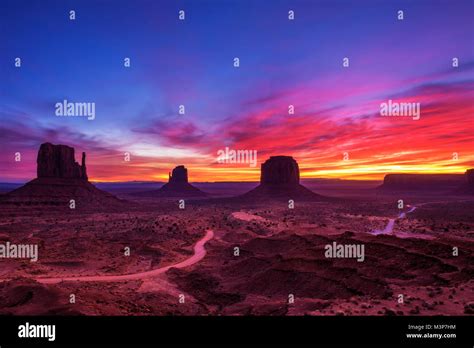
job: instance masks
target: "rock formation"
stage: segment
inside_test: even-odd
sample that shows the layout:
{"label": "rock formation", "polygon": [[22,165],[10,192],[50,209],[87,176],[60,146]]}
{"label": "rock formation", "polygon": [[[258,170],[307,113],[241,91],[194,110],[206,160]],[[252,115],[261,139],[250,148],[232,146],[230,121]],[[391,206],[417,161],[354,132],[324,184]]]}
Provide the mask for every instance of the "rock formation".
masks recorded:
{"label": "rock formation", "polygon": [[182,165],[175,167],[172,172],[172,175],[170,172],[169,177],[169,183],[172,184],[188,183],[188,173],[186,168]]}
{"label": "rock formation", "polygon": [[242,198],[257,199],[265,199],[272,198],[288,200],[291,199],[296,200],[318,200],[324,197],[315,193],[303,186],[299,183],[300,178],[298,162],[290,156],[272,156],[261,165],[261,177],[259,186],[243,195]]}
{"label": "rock formation", "polygon": [[111,204],[114,205],[123,203],[114,196],[97,188],[89,182],[85,163],[86,155],[82,152],[82,161],[81,165],[76,162],[74,148],[64,145],[54,145],[50,143],[43,143],[40,147],[37,158],[37,178],[32,180],[19,188],[14,190],[2,197],[1,204],[31,205],[50,205],[68,207],[72,199],[76,208],[95,207],[99,206],[104,207]]}
{"label": "rock formation", "polygon": [[74,148],[64,145],[54,145],[50,143],[43,143],[40,147],[37,158],[37,178],[71,178],[88,180],[85,162],[85,152],[82,153],[82,165],[79,165],[75,160],[75,153]]}
{"label": "rock formation", "polygon": [[468,169],[465,174],[467,181],[469,187],[474,188],[474,169]]}
{"label": "rock formation", "polygon": [[177,198],[198,197],[203,197],[207,195],[197,188],[192,185],[188,183],[188,173],[187,169],[182,165],[178,165],[180,166],[175,167],[169,175],[169,182],[164,185],[159,189],[150,191],[142,192],[136,194],[137,196],[148,197],[173,197]]}
{"label": "rock formation", "polygon": [[192,185],[188,181],[188,172],[186,168],[182,165],[181,165],[174,168],[172,172],[169,176],[169,182],[162,187],[157,191],[157,196],[166,197],[200,197],[205,196],[205,193],[200,190]]}
{"label": "rock formation", "polygon": [[451,191],[460,185],[464,179],[464,175],[460,174],[388,174],[385,175],[383,184],[378,188],[384,191],[424,191],[427,193],[431,193],[443,191]]}
{"label": "rock formation", "polygon": [[467,169],[464,175],[464,182],[456,191],[456,193],[473,195],[474,193],[474,169]]}
{"label": "rock formation", "polygon": [[262,185],[286,185],[295,186],[299,184],[300,177],[299,174],[299,168],[297,162],[292,157],[286,156],[273,156],[261,165],[261,177],[260,181]]}

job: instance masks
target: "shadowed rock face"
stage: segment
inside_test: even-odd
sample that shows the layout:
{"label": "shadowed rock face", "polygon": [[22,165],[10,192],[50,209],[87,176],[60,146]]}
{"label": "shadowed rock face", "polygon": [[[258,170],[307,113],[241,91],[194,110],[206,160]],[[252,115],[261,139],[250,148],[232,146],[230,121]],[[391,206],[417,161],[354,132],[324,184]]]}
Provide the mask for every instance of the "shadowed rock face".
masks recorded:
{"label": "shadowed rock face", "polygon": [[205,196],[205,193],[188,183],[188,172],[186,168],[182,165],[181,165],[174,168],[171,175],[169,177],[169,182],[159,189],[154,195],[164,197],[196,197]]}
{"label": "shadowed rock face", "polygon": [[192,185],[188,181],[188,172],[186,168],[182,165],[179,166],[175,167],[169,175],[169,182],[163,185],[160,189],[142,192],[135,193],[134,196],[149,197],[166,197],[175,198],[198,197],[205,197],[207,194]]}
{"label": "shadowed rock face", "polygon": [[82,165],[79,165],[75,160],[75,155],[74,148],[64,145],[54,145],[50,143],[43,143],[40,147],[37,159],[37,178],[67,178],[88,180],[85,162],[85,152],[82,153]]}
{"label": "shadowed rock face", "polygon": [[464,175],[465,179],[465,184],[460,187],[459,192],[472,195],[474,194],[474,169],[467,169]]}
{"label": "shadowed rock face", "polygon": [[464,178],[462,174],[387,174],[384,178],[384,183],[379,188],[383,190],[406,191],[424,191],[428,192],[435,191],[447,191],[452,190],[460,185]]}
{"label": "shadowed rock face", "polygon": [[172,172],[169,175],[169,181],[157,190],[153,190],[133,193],[134,196],[146,197],[157,198],[155,197],[172,198],[202,197],[204,197],[208,195],[196,187],[195,187],[188,182],[188,171],[185,166],[181,165],[174,168]]}
{"label": "shadowed rock face", "polygon": [[261,165],[261,185],[284,185],[295,186],[299,184],[299,168],[297,163],[292,157],[288,156],[273,156]]}
{"label": "shadowed rock face", "polygon": [[182,165],[181,165],[174,168],[171,175],[169,175],[169,183],[188,183],[188,173],[186,168]]}
{"label": "shadowed rock face", "polygon": [[122,204],[116,197],[108,193],[98,189],[88,181],[85,160],[85,153],[82,154],[82,165],[78,164],[75,160],[74,152],[74,148],[64,145],[54,145],[50,143],[43,143],[40,147],[37,159],[37,177],[24,185],[10,192],[1,198],[0,203],[10,204],[33,205],[50,205],[67,207],[71,200],[75,200],[78,208],[89,207],[103,207],[114,206],[118,204]]}
{"label": "shadowed rock face", "polygon": [[241,198],[255,200],[264,199],[293,200],[319,200],[324,197],[313,192],[300,184],[299,183],[300,176],[298,163],[290,156],[272,156],[261,165],[261,176],[260,185],[254,189],[241,196]]}

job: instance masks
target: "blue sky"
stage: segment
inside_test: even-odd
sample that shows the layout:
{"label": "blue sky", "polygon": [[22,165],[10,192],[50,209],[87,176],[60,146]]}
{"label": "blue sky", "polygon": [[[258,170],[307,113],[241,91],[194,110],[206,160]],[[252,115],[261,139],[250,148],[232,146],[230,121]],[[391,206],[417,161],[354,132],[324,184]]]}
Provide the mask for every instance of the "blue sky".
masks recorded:
{"label": "blue sky", "polygon": [[[335,159],[345,150],[358,155],[357,169],[373,166],[377,175],[400,167],[409,171],[434,170],[459,172],[472,164],[472,137],[466,134],[459,136],[459,122],[472,125],[472,94],[474,51],[473,38],[474,1],[241,1],[83,1],[6,1],[2,2],[1,20],[2,24],[0,63],[2,76],[0,80],[2,131],[5,135],[0,142],[4,148],[0,163],[6,170],[1,180],[23,180],[34,176],[35,153],[40,143],[47,141],[65,143],[90,153],[92,177],[98,180],[122,180],[137,175],[141,178],[156,179],[165,177],[170,166],[183,163],[190,166],[198,179],[220,180],[256,178],[259,169],[215,166],[215,152],[226,146],[259,150],[261,163],[268,156],[290,150],[302,164],[303,176],[333,175],[350,176],[351,169],[340,171]],[[400,163],[376,161],[384,149],[379,139],[368,150],[364,140],[375,131],[393,137],[389,153],[425,151],[429,140],[417,131],[420,124],[406,123],[403,128],[415,140],[412,150],[396,140],[400,124],[365,119],[377,111],[376,106],[391,96],[408,94],[418,87],[418,98],[426,103],[444,103],[424,125],[440,138],[446,133],[459,141],[434,143],[435,153],[417,160],[420,167]],[[94,121],[77,118],[59,118],[54,116],[54,104],[65,99],[80,102],[95,102],[97,115]],[[443,159],[455,150],[465,153],[464,162],[450,165]],[[125,151],[133,152],[134,160],[125,175],[120,156]],[[25,162],[11,166],[12,152],[24,152]],[[296,104],[297,116],[291,120],[285,116],[288,104]],[[440,127],[440,121],[454,113],[458,123]],[[440,95],[428,93],[432,84],[443,86]],[[451,68],[452,57],[458,57],[461,65],[456,71]],[[350,57],[350,69],[341,68],[342,57]],[[14,57],[22,57],[22,68],[14,67]],[[186,11],[186,21],[178,21],[179,9]],[[405,20],[397,21],[398,9],[405,10]],[[295,21],[289,21],[287,17],[289,9],[295,10]],[[177,115],[180,103],[186,106],[186,115]],[[124,57],[131,57],[131,68],[123,67]],[[240,57],[241,67],[233,68],[233,57]],[[70,9],[76,10],[76,21],[69,20]],[[347,117],[358,126],[347,130]],[[336,140],[330,134],[340,134]]]}

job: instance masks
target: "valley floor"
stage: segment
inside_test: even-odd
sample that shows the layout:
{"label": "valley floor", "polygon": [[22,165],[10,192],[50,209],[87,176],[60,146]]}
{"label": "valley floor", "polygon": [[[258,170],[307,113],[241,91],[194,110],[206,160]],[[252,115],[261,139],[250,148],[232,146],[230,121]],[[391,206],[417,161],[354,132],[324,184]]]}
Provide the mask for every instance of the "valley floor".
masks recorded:
{"label": "valley floor", "polygon": [[[404,197],[405,207],[398,210],[398,197],[371,195],[325,202],[295,202],[295,209],[289,209],[287,202],[244,203],[230,200],[226,203],[207,200],[188,201],[184,210],[174,201],[132,203],[128,209],[116,208],[102,211],[61,210],[57,208],[1,206],[0,211],[0,243],[38,244],[39,256],[37,262],[15,259],[0,259],[0,314],[57,315],[77,314],[90,315],[463,315],[474,313],[474,199],[458,196]],[[364,256],[362,263],[353,257],[326,257],[327,246],[332,244],[363,246]],[[199,258],[194,259],[199,241],[202,250]]]}

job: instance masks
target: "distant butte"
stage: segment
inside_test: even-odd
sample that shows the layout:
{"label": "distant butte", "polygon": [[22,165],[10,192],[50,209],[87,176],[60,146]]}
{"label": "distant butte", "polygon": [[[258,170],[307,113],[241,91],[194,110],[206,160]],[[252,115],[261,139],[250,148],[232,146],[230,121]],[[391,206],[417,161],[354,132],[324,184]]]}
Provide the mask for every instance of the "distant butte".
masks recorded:
{"label": "distant butte", "polygon": [[169,174],[169,182],[162,187],[157,192],[159,196],[178,197],[200,197],[205,196],[205,193],[200,190],[192,185],[188,181],[188,173],[187,168],[181,165],[174,168],[171,174]]}
{"label": "distant butte", "polygon": [[19,188],[14,190],[2,197],[2,203],[11,203],[25,205],[43,205],[68,206],[70,200],[74,200],[77,208],[90,207],[99,205],[103,207],[120,202],[116,197],[108,193],[98,189],[88,181],[86,166],[86,155],[83,151],[81,165],[75,161],[75,152],[74,148],[64,145],[56,145],[49,143],[43,143],[40,147],[37,158],[37,178],[32,180]]}
{"label": "distant butte", "polygon": [[174,197],[178,198],[199,197],[203,197],[207,196],[204,192],[195,187],[188,182],[188,172],[187,168],[182,165],[178,165],[180,166],[175,167],[169,175],[169,179],[168,183],[164,184],[160,189],[156,190],[149,191],[137,193],[136,195],[150,197]]}
{"label": "distant butte", "polygon": [[470,188],[474,188],[474,169],[468,169],[465,174],[467,181],[468,185]]}
{"label": "distant butte", "polygon": [[459,193],[473,195],[474,193],[474,169],[467,169],[464,175],[465,179],[465,180],[464,184],[460,187],[458,191]]}
{"label": "distant butte", "polygon": [[298,164],[294,158],[290,156],[272,156],[261,165],[261,172],[260,185],[254,189],[241,196],[242,198],[259,199],[265,199],[272,198],[290,200],[288,199],[299,200],[320,200],[324,197],[313,192],[300,184],[300,176]]}

